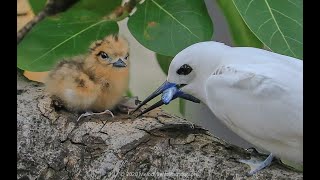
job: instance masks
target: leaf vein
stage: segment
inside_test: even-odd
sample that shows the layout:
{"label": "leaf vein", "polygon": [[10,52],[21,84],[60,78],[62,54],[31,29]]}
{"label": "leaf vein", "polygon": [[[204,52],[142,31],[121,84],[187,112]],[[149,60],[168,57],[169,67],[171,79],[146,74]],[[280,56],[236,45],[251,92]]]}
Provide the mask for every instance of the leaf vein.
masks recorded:
{"label": "leaf vein", "polygon": [[[280,28],[277,21],[276,20],[269,4],[267,1],[268,0],[265,0],[265,2],[272,17],[274,21],[279,32],[283,38],[287,46],[288,47],[290,52],[296,57],[297,57],[293,51],[291,50],[290,46],[287,41],[286,38],[285,38],[283,33]],[[271,37],[270,40],[271,42]]]}
{"label": "leaf vein", "polygon": [[163,7],[153,0],[151,0],[157,7],[163,11],[168,15],[175,21],[188,31],[189,31],[190,35],[191,34],[200,40],[200,37],[199,37],[195,34],[187,27],[177,19],[165,9]]}
{"label": "leaf vein", "polygon": [[302,27],[302,24],[301,24],[296,20],[290,17],[285,14],[284,14],[281,12],[275,9],[272,8],[270,9],[276,12],[289,19],[293,21],[301,27]]}
{"label": "leaf vein", "polygon": [[246,14],[248,10],[251,5],[251,3],[255,0],[252,0],[249,2],[244,14],[246,15]]}
{"label": "leaf vein", "polygon": [[29,64],[27,65],[29,66],[40,60],[40,59],[44,57],[51,52],[55,53],[54,52],[55,48],[56,49],[66,42],[82,33],[91,28],[95,26],[104,22],[109,21],[107,20],[102,20],[98,22],[93,24],[78,32],[71,36],[55,46],[53,48],[42,55],[34,60]]}

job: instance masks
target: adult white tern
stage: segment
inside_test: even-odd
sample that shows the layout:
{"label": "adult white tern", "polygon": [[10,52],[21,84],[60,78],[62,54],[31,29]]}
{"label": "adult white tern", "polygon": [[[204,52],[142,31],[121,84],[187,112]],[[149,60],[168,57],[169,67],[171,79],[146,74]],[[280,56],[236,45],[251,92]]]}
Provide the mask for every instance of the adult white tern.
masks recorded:
{"label": "adult white tern", "polygon": [[270,164],[274,156],[286,161],[292,162],[295,164],[303,165],[303,64],[302,60],[282,55],[265,50],[249,47],[231,47],[219,42],[211,41],[197,43],[190,46],[183,50],[175,56],[170,65],[168,73],[167,81],[160,86],[157,90],[138,106],[136,110],[159,94],[163,93],[161,100],[141,113],[140,115],[164,104],[168,104],[172,100],[179,97],[199,103],[201,101],[206,104],[215,115],[229,128],[239,136],[256,146],[270,153],[267,159],[250,170],[249,175],[252,175]]}

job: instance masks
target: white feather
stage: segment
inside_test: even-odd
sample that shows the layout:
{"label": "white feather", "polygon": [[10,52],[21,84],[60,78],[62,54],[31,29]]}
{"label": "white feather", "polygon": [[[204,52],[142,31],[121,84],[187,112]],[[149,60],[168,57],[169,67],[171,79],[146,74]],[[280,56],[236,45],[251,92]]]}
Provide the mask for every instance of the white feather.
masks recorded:
{"label": "white feather", "polygon": [[[270,152],[279,157],[301,163],[302,162],[303,144],[302,85],[302,74],[287,67],[282,65],[269,63],[271,64],[260,64],[234,65],[227,66],[233,70],[224,71],[220,74],[210,76],[206,83],[206,103],[208,106],[222,122],[238,135],[255,145]],[[295,79],[292,82],[288,77]]]}
{"label": "white feather", "polygon": [[[180,89],[201,99],[220,120],[229,128],[238,135],[254,145],[271,153],[278,157],[298,163],[303,163],[303,64],[301,60],[260,49],[248,47],[230,47],[220,43],[212,41],[208,42],[203,42],[192,45],[180,52],[173,60],[170,65],[168,77],[168,81],[180,84],[188,84]],[[180,76],[176,74],[176,70],[183,64],[188,64],[193,68],[193,72],[186,76]]]}

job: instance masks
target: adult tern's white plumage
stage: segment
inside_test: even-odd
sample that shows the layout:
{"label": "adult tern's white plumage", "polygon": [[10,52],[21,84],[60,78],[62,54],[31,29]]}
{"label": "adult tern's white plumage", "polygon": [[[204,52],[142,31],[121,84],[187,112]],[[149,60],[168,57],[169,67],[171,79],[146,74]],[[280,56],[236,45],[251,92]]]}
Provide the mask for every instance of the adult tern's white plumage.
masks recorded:
{"label": "adult tern's white plumage", "polygon": [[168,103],[173,99],[180,97],[197,102],[196,97],[206,104],[215,115],[229,128],[241,137],[259,148],[269,152],[270,156],[262,163],[250,171],[250,176],[271,163],[273,156],[298,164],[303,164],[303,64],[302,60],[251,47],[231,47],[218,42],[211,41],[194,44],[188,47],[176,55],[170,65],[167,80],[159,89],[144,101],[141,105],[163,92],[163,98],[153,108]]}

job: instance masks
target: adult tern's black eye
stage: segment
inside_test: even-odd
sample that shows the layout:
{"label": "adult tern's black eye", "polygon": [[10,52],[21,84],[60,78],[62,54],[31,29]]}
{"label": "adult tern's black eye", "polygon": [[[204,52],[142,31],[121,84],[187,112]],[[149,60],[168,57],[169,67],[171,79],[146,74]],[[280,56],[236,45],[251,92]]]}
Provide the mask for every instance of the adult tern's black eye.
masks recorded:
{"label": "adult tern's black eye", "polygon": [[177,74],[182,75],[188,75],[193,69],[187,64],[182,65],[177,71]]}

